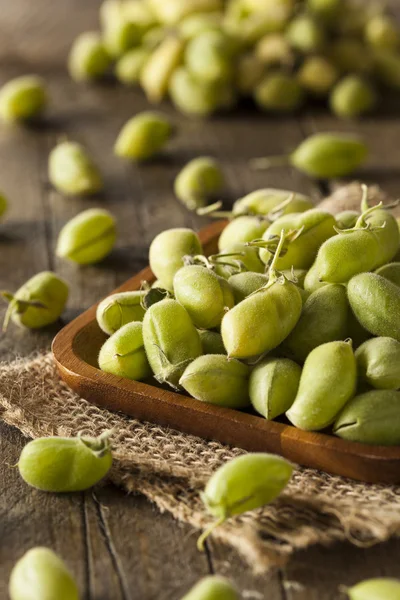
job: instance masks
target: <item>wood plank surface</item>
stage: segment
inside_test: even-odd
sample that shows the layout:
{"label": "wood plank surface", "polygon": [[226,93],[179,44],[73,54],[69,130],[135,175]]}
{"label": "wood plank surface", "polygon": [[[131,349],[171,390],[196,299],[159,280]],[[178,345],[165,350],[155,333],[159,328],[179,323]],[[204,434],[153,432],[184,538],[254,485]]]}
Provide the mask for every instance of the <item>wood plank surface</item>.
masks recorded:
{"label": "wood plank surface", "polygon": [[[70,0],[66,2],[15,0],[11,3],[3,0],[0,15],[0,84],[15,75],[30,72],[43,73],[49,84],[53,104],[42,127],[30,129],[0,127],[0,187],[10,199],[11,208],[6,221],[0,225],[0,288],[13,290],[39,270],[53,268],[71,282],[72,293],[64,319],[69,320],[146,265],[149,241],[164,228],[182,225],[201,227],[207,220],[191,216],[173,197],[172,180],[185,161],[199,154],[211,154],[222,160],[228,181],[228,202],[255,188],[268,185],[296,189],[319,197],[318,185],[288,168],[252,174],[247,165],[247,158],[291,150],[310,130],[340,127],[326,113],[300,119],[269,118],[244,111],[203,122],[180,117],[167,103],[163,108],[176,122],[178,133],[162,159],[136,168],[113,157],[112,146],[122,122],[148,105],[140,92],[122,89],[113,85],[79,86],[70,81],[65,71],[65,56],[72,39],[80,31],[97,27],[98,0]],[[31,490],[22,482],[14,466],[26,440],[13,428],[0,424],[0,598],[7,598],[7,582],[12,565],[27,548],[41,544],[53,548],[66,560],[76,576],[84,600],[178,600],[200,576],[217,571],[235,579],[245,598],[276,600],[332,600],[340,597],[337,586],[368,577],[383,575],[400,576],[398,539],[365,551],[343,543],[330,549],[316,548],[299,553],[286,568],[267,577],[255,577],[232,551],[209,543],[207,555],[196,553],[196,535],[190,527],[179,524],[166,514],[161,514],[143,498],[127,495],[109,485],[84,494],[57,496]],[[54,258],[54,249],[59,229],[73,214],[92,206],[105,206],[118,218],[119,234],[117,250],[102,264],[81,269]],[[101,197],[89,200],[65,199],[49,187],[46,172],[48,151],[63,134],[87,145],[106,177],[106,191]],[[400,189],[399,119],[394,115],[342,127],[355,129],[365,135],[374,151],[368,178],[397,196]],[[12,328],[0,338],[0,356],[4,361],[48,346],[61,323],[45,331],[33,333]]]}

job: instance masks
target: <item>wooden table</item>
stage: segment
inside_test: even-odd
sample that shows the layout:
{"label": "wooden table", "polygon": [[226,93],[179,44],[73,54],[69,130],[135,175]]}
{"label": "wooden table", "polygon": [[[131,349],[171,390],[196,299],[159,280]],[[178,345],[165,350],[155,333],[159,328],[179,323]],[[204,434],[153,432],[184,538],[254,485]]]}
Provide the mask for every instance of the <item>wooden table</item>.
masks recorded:
{"label": "wooden table", "polygon": [[[71,82],[65,71],[65,55],[73,37],[82,30],[97,28],[98,0],[71,0],[64,2],[17,0],[4,2],[0,15],[0,83],[20,73],[39,72],[47,78],[53,103],[43,127],[31,129],[0,128],[0,187],[12,202],[6,221],[0,227],[0,288],[13,290],[38,271],[52,268],[71,282],[71,295],[65,318],[67,322],[146,264],[148,246],[156,233],[171,226],[201,226],[205,221],[190,215],[175,199],[172,190],[173,177],[187,160],[200,154],[211,154],[222,160],[229,184],[229,196],[232,200],[251,190],[268,185],[293,189],[321,197],[322,188],[289,168],[254,174],[247,168],[247,158],[265,154],[275,154],[290,150],[310,132],[318,130],[355,130],[361,132],[371,147],[370,166],[359,176],[368,182],[377,182],[396,197],[400,191],[400,126],[397,96],[383,117],[371,117],[358,124],[338,123],[322,109],[298,118],[270,118],[242,109],[240,113],[218,117],[206,122],[186,119],[176,114],[168,104],[162,107],[178,125],[178,134],[163,157],[143,166],[131,166],[114,157],[111,147],[124,120],[148,106],[140,91],[125,90],[111,83],[97,86],[79,86]],[[0,424],[0,596],[5,599],[10,569],[20,555],[32,546],[46,545],[59,552],[73,569],[85,600],[177,600],[198,578],[212,571],[231,576],[245,593],[243,598],[277,600],[325,600],[339,598],[338,584],[348,584],[373,576],[400,576],[400,540],[393,540],[367,550],[341,543],[331,548],[312,548],[297,554],[288,567],[270,576],[256,577],[228,549],[210,544],[206,556],[195,551],[196,532],[154,509],[143,497],[129,496],[110,486],[80,494],[62,496],[48,495],[27,488],[11,465],[15,464],[25,441],[17,430]],[[105,206],[115,214],[119,223],[118,248],[101,265],[79,269],[54,257],[54,248],[59,230],[65,222],[82,209],[94,206]],[[48,185],[46,173],[48,152],[64,134],[87,145],[106,177],[104,197],[87,200],[63,198]],[[43,332],[32,333],[11,327],[0,339],[0,351],[3,361],[48,346],[57,328]]]}

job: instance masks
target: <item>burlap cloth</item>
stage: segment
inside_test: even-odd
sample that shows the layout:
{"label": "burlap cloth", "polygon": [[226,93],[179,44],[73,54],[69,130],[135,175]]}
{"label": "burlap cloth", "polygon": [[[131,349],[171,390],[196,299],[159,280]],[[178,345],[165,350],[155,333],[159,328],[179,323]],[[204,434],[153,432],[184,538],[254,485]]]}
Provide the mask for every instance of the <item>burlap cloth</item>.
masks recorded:
{"label": "burlap cloth", "polygon": [[[212,522],[204,512],[199,493],[212,472],[226,461],[241,454],[241,450],[228,447],[117,414],[97,407],[80,398],[59,380],[50,353],[0,366],[0,407],[2,419],[31,437],[50,435],[74,435],[81,431],[95,436],[107,429],[114,429],[113,440],[114,465],[110,477],[111,481],[130,492],[136,491],[145,495],[163,511],[167,510],[176,518],[201,529]],[[294,551],[316,543],[327,544],[346,539],[357,545],[371,545],[400,533],[400,487],[366,485],[307,469],[298,468],[285,493],[274,504],[231,520],[214,532],[214,537],[235,548],[257,572],[283,564]]]}
{"label": "burlap cloth", "polygon": [[[0,405],[1,417],[30,437],[49,435],[72,436],[82,431],[91,435],[97,435],[107,429],[113,429],[113,452],[115,459],[110,480],[130,492],[139,492],[145,495],[163,511],[168,511],[176,518],[200,529],[210,524],[212,520],[205,514],[199,495],[210,474],[226,461],[241,454],[241,450],[210,442],[149,423],[143,422],[98,408],[79,397],[62,383],[57,374],[50,354],[42,354],[35,357],[0,365]],[[255,571],[262,572],[272,567],[284,564],[295,551],[313,544],[331,544],[337,541],[348,540],[356,545],[367,546],[386,540],[391,536],[400,534],[400,486],[390,486],[363,484],[308,469],[297,468],[289,486],[277,501],[261,510],[248,513],[227,522],[213,533],[213,537],[235,548]],[[359,186],[350,188],[359,199]],[[339,199],[344,195],[339,191]]]}

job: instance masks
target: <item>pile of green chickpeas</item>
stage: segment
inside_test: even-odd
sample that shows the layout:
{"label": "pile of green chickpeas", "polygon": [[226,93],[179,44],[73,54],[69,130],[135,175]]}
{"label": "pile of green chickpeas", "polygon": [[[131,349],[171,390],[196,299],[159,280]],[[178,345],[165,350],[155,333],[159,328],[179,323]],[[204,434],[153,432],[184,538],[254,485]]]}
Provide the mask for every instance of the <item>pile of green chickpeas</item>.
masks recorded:
{"label": "pile of green chickpeas", "polygon": [[298,109],[309,99],[325,101],[336,115],[345,118],[354,118],[374,109],[384,88],[400,90],[400,29],[382,4],[366,0],[104,0],[100,10],[101,32],[84,32],[74,41],[68,60],[68,69],[74,80],[84,81],[102,78],[112,68],[117,79],[125,86],[140,85],[151,102],[158,103],[168,96],[180,112],[203,116],[233,107],[241,97],[251,97],[262,111],[289,113]]}
{"label": "pile of green chickpeas", "polygon": [[99,352],[99,366],[103,371],[135,380],[148,380],[153,376],[160,382],[187,393],[199,401],[239,410],[252,409],[267,419],[286,418],[295,426],[308,431],[328,431],[344,439],[371,444],[400,445],[400,279],[399,224],[387,205],[368,206],[368,188],[364,185],[359,211],[346,211],[335,216],[316,207],[307,196],[282,190],[266,189],[257,190],[235,202],[229,221],[219,237],[219,253],[205,257],[198,235],[193,230],[181,228],[164,231],[150,245],[149,262],[157,281],[141,290],[116,294],[101,301],[97,311],[98,324],[109,337]]}

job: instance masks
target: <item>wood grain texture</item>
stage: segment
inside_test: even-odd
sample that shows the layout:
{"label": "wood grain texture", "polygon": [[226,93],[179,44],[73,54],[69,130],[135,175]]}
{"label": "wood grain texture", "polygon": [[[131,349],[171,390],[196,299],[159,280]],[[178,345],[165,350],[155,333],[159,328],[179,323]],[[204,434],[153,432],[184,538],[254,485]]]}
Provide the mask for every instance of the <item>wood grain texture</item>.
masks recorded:
{"label": "wood grain texture", "polygon": [[[46,77],[53,102],[41,126],[30,129],[0,127],[0,188],[10,197],[11,209],[5,222],[0,225],[0,289],[15,289],[35,272],[52,267],[72,282],[71,297],[63,319],[69,321],[146,265],[149,241],[164,228],[182,225],[201,227],[208,221],[191,215],[174,199],[171,182],[185,161],[199,154],[212,154],[222,161],[227,178],[227,204],[244,193],[266,185],[297,189],[318,198],[321,188],[291,168],[255,173],[247,168],[247,158],[290,150],[314,127],[337,129],[338,124],[324,113],[310,118],[269,118],[243,110],[236,114],[219,117],[204,123],[177,115],[168,104],[162,107],[177,123],[179,134],[161,159],[136,168],[113,157],[111,147],[121,124],[134,113],[148,107],[141,93],[112,85],[76,86],[65,73],[65,57],[74,36],[83,30],[96,28],[99,0],[71,0],[55,3],[48,0],[2,0],[0,15],[0,84],[16,75],[37,71]],[[366,551],[344,544],[331,549],[318,548],[300,553],[287,569],[268,578],[254,578],[234,554],[222,547],[210,547],[208,560],[195,552],[195,540],[190,528],[180,526],[167,515],[160,515],[147,501],[107,486],[82,495],[50,496],[28,489],[9,465],[15,464],[25,440],[14,429],[0,424],[0,517],[1,527],[0,562],[0,598],[7,598],[7,582],[12,565],[27,548],[42,543],[57,550],[75,573],[84,600],[122,600],[179,599],[198,577],[212,570],[232,577],[250,600],[339,600],[338,584],[381,575],[400,576],[399,560],[400,542],[396,540]],[[119,246],[103,264],[82,269],[55,259],[53,250],[59,230],[70,217],[89,206],[104,206],[112,210],[119,222]],[[91,200],[64,198],[49,188],[46,172],[48,151],[63,133],[86,144],[106,176],[106,194]],[[357,123],[354,127],[361,133],[366,133],[374,150],[376,170],[369,177],[397,196],[400,189],[398,135],[399,122],[393,112],[382,119]],[[4,361],[48,346],[61,323],[38,333],[11,329],[0,340],[0,356]]]}

